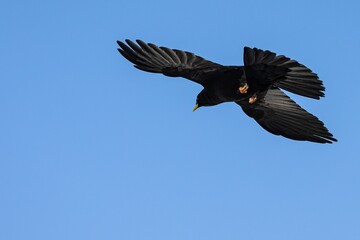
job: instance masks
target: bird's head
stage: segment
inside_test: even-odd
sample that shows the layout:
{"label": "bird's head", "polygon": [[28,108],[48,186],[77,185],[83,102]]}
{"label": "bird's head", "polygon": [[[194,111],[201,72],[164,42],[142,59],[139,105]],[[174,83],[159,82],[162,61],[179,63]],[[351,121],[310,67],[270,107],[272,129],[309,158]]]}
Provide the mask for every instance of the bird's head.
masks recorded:
{"label": "bird's head", "polygon": [[196,104],[194,108],[193,107],[193,112],[200,107],[205,106],[212,106],[217,104],[217,102],[216,104],[211,96],[213,96],[207,92],[204,88],[197,96],[196,100]]}

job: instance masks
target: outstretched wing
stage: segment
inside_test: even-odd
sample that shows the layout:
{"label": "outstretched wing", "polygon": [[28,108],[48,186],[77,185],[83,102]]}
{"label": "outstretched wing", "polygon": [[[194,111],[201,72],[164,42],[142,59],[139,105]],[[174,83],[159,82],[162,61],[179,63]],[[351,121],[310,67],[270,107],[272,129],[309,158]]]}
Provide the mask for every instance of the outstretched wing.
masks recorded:
{"label": "outstretched wing", "polygon": [[258,101],[252,104],[248,103],[248,101],[240,101],[235,103],[241,106],[244,112],[249,116],[254,119],[265,129],[271,133],[295,140],[301,140],[322,143],[332,143],[332,141],[337,141],[324,125],[325,124],[316,117],[303,109],[278,88],[273,88],[268,90],[265,96],[259,96]]}
{"label": "outstretched wing", "polygon": [[321,80],[319,80],[318,76],[305,66],[296,61],[281,55],[276,56],[276,54],[270,51],[265,51],[260,49],[245,47],[244,50],[244,62],[246,75],[248,79],[252,79],[265,84],[271,84],[293,93],[312,98],[318,99],[324,95],[324,87]]}
{"label": "outstretched wing", "polygon": [[222,65],[209,61],[192,53],[184,51],[163,47],[159,47],[153,44],[144,42],[140,40],[136,40],[137,44],[129,40],[125,40],[126,44],[120,41],[116,41],[120,47],[118,50],[126,59],[133,63],[136,68],[144,71],[156,73],[162,73],[167,76],[176,77],[184,77],[200,84],[202,84],[207,73],[214,71],[222,67]]}

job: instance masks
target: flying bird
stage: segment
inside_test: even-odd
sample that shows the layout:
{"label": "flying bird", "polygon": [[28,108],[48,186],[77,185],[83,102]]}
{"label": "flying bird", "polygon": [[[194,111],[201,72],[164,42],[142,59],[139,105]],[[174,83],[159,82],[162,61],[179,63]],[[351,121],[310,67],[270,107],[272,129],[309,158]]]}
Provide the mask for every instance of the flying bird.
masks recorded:
{"label": "flying bird", "polygon": [[202,85],[203,89],[197,96],[194,111],[199,107],[215,105],[226,102],[234,102],[242,108],[244,112],[266,130],[271,133],[295,140],[307,141],[321,143],[331,143],[337,141],[320,120],[315,116],[305,110],[284,93],[281,89],[306,97],[317,99],[324,96],[324,85],[317,75],[304,65],[283,55],[277,55],[271,51],[254,48],[244,47],[244,66],[225,66],[205,59],[190,52],[158,46],[137,39],[135,43],[127,39],[125,42],[117,41],[119,46],[118,50],[122,56],[133,63],[135,67],[146,72],[159,73],[172,77],[182,77]]}

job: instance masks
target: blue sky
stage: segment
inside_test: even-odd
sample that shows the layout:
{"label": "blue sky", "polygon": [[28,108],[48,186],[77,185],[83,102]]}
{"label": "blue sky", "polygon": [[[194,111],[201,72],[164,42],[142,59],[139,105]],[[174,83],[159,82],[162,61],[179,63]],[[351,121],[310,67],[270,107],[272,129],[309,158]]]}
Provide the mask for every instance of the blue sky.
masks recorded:
{"label": "blue sky", "polygon": [[[16,1],[2,1],[0,12],[1,33],[0,78],[0,239],[9,240],[32,239],[40,240],[87,239],[161,240],[200,239],[302,240],[333,239],[355,240],[360,238],[360,195],[359,124],[360,120],[358,95],[359,79],[360,1],[208,1],[202,0],[164,1]],[[292,96],[301,106],[318,116],[338,139],[338,143],[327,145],[293,141],[269,134],[244,114],[237,105],[229,103],[191,112],[201,86],[186,80],[138,71],[117,53],[116,40],[125,38],[142,40],[173,48],[191,51],[212,61],[230,65],[242,65],[243,46],[268,49],[295,59],[309,67],[323,79],[327,96],[319,101]]]}

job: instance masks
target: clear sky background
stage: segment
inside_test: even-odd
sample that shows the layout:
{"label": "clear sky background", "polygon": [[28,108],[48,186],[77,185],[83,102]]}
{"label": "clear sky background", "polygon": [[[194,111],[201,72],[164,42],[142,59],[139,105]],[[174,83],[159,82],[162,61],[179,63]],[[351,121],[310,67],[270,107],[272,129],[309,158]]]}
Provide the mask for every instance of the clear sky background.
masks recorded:
{"label": "clear sky background", "polygon": [[[0,240],[78,240],[82,239],[131,240],[216,240],[220,239],[281,240],[360,240],[360,182],[359,105],[360,1],[229,1],[188,0],[176,1],[163,0],[73,1],[32,1],[2,0],[0,10],[0,112]],[[338,143],[326,145],[294,141],[269,134],[244,114],[237,105],[229,103],[191,112],[201,86],[180,78],[170,78],[137,70],[117,52],[116,40],[141,39],[164,46],[191,51],[212,61],[230,65],[242,65],[243,46],[268,49],[295,59],[309,67],[320,76],[326,87],[326,97],[318,101],[295,96],[296,101],[307,110],[318,116],[338,139]]]}

